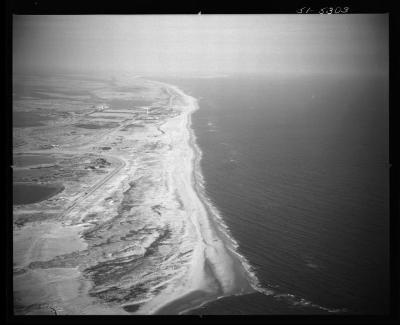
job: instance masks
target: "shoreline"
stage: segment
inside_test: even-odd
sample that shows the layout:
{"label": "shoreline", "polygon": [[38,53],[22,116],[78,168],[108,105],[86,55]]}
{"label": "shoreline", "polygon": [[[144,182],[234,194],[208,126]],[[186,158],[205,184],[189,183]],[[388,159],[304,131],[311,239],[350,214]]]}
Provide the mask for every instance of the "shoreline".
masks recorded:
{"label": "shoreline", "polygon": [[[141,78],[138,82],[126,81],[126,88],[138,84],[147,89],[143,96],[152,105],[135,108],[139,113],[124,120],[119,128],[98,134],[88,133],[89,140],[92,134],[99,138],[88,141],[84,136],[72,143],[68,137],[60,139],[62,151],[57,147],[49,150],[30,143],[18,150],[18,154],[62,155],[61,175],[48,179],[62,181],[66,188],[63,195],[25,206],[13,205],[13,218],[14,262],[13,272],[14,312],[19,315],[51,314],[64,315],[138,315],[152,314],[165,315],[186,314],[222,298],[258,293],[284,301],[293,306],[313,307],[332,314],[347,310],[323,307],[300,297],[260,283],[250,263],[240,252],[239,244],[233,237],[224,217],[206,191],[206,183],[201,166],[203,155],[192,127],[192,116],[199,108],[198,100],[171,84]],[[112,164],[100,173],[87,173],[78,178],[79,172],[98,155]],[[107,87],[111,101],[114,88]],[[142,128],[127,128],[138,123]],[[100,151],[111,146],[112,150],[108,152]],[[68,120],[72,128],[76,120]]]}
{"label": "shoreline", "polygon": [[[193,97],[186,94],[176,86],[163,84],[172,88],[186,100],[189,100],[194,107],[190,112],[186,113],[186,131],[190,134],[187,143],[190,149],[193,153],[193,157],[191,161],[191,173],[190,180],[191,186],[202,206],[205,211],[205,216],[208,228],[202,227],[201,232],[203,241],[212,238],[212,242],[218,244],[216,249],[221,255],[225,255],[225,260],[226,264],[219,270],[214,267],[218,264],[218,259],[219,255],[207,254],[207,245],[205,245],[204,264],[209,265],[208,270],[205,270],[205,276],[211,278],[220,283],[220,291],[208,292],[204,288],[187,290],[182,294],[174,297],[158,307],[154,313],[159,315],[182,314],[199,308],[208,303],[230,296],[236,296],[254,293],[259,293],[268,296],[283,298],[290,304],[316,308],[329,313],[339,313],[348,311],[344,308],[330,308],[318,305],[306,299],[300,298],[288,293],[277,293],[273,290],[262,286],[247,259],[237,251],[239,245],[231,234],[229,229],[212,200],[207,195],[204,190],[205,182],[200,163],[202,156],[202,152],[196,141],[196,136],[192,127],[192,114],[199,108],[197,100]],[[227,282],[224,278],[224,266],[231,277],[231,286],[227,285]]]}
{"label": "shoreline", "polygon": [[[204,182],[200,164],[202,153],[196,142],[196,136],[192,127],[192,114],[199,108],[197,100],[193,97],[186,94],[176,86],[163,83],[166,87],[171,89],[185,101],[185,108],[182,112],[184,121],[186,145],[191,152],[190,163],[190,179],[189,183],[194,195],[193,200],[198,200],[200,211],[191,221],[196,225],[200,236],[198,240],[202,255],[192,257],[200,259],[203,269],[202,280],[191,288],[184,289],[177,294],[158,306],[152,313],[157,314],[181,314],[223,297],[257,292],[258,281],[246,259],[235,250],[238,246],[237,242],[232,238],[227,227],[219,214],[217,209],[206,196],[203,190]],[[214,284],[216,288],[210,290],[210,282]]]}

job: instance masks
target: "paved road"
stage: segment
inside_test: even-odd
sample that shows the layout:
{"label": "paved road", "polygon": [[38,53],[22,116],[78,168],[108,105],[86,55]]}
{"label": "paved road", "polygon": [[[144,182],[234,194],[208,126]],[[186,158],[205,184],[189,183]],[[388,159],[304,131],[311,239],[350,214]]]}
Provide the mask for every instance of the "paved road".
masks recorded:
{"label": "paved road", "polygon": [[[117,156],[108,154],[101,154],[101,156],[110,158],[118,161],[119,165],[113,171],[108,174],[102,179],[88,189],[87,189],[79,196],[74,200],[71,203],[68,207],[60,216],[61,220],[62,219],[69,214],[68,213],[72,211],[72,209],[102,186],[108,181],[116,175],[120,170],[126,166],[126,162],[122,159]],[[65,154],[82,155],[88,152],[76,151],[63,151],[65,150],[60,151],[40,150],[36,150],[34,151],[28,151],[23,153],[36,154]]]}
{"label": "paved road", "polygon": [[[65,211],[60,215],[60,219],[65,218],[77,205],[83,201],[116,175],[119,171],[127,165],[126,161],[122,159],[117,156],[108,154],[101,154],[101,156],[111,158],[119,161],[120,165],[98,182],[85,191],[75,199],[71,203]],[[119,127],[103,134],[94,142],[89,143],[84,145],[80,145],[76,150],[70,150],[74,147],[71,146],[53,150],[38,150],[22,152],[23,153],[48,154],[66,154],[81,155],[89,152],[87,147],[93,147],[93,145],[103,141],[104,138],[118,131],[131,121],[131,119],[123,121]],[[168,87],[166,89],[169,95],[169,100],[168,107],[172,107],[173,101],[176,95],[172,93]],[[159,131],[164,134],[165,132],[158,127]]]}
{"label": "paved road", "polygon": [[86,189],[82,195],[75,199],[69,207],[61,214],[60,218],[63,219],[70,212],[81,202],[83,201],[94,192],[117,174],[120,170],[126,166],[126,162],[123,160],[115,156],[111,156],[115,159],[119,160],[120,164],[117,168],[116,168],[109,174],[101,180],[92,186],[88,189]]}

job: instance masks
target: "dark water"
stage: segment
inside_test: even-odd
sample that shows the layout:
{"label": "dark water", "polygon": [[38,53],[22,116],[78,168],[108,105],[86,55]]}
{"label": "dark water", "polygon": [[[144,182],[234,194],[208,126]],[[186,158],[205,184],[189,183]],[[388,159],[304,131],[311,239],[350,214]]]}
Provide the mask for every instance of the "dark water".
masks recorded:
{"label": "dark water", "polygon": [[[45,100],[57,100],[62,99],[70,101],[78,100],[81,102],[89,102],[87,103],[99,102],[99,99],[95,95],[84,89],[60,89],[57,87],[57,83],[54,85],[46,84],[48,85],[42,84],[37,86],[30,84],[29,80],[21,79],[23,80],[13,80],[13,99],[16,100],[26,99],[28,97],[38,100],[42,99]],[[68,80],[70,76],[64,75],[61,77]],[[51,96],[52,92],[56,94],[56,96]],[[79,96],[79,98],[73,98],[73,96]],[[48,79],[54,76],[47,76]],[[82,80],[81,77],[77,82]],[[49,80],[46,81],[50,84]]]}
{"label": "dark water", "polygon": [[118,124],[120,123],[112,122],[107,122],[109,123],[96,124],[86,123],[82,123],[74,124],[75,127],[87,129],[95,129],[114,128],[120,125]]}
{"label": "dark water", "polygon": [[14,182],[18,182],[28,180],[39,179],[44,176],[48,176],[55,173],[54,169],[52,168],[29,168],[27,169],[19,169],[13,170],[13,178]]}
{"label": "dark water", "polygon": [[297,303],[302,299],[317,305],[333,309],[346,309],[348,313],[364,313],[379,314],[388,312],[389,233],[388,126],[388,84],[383,78],[338,77],[322,76],[299,78],[234,78],[169,80],[199,100],[200,109],[193,114],[193,127],[203,154],[201,165],[206,182],[207,193],[221,212],[234,237],[240,243],[240,252],[249,260],[263,286],[275,291],[275,299],[260,294],[222,299],[201,308],[200,313],[267,313],[314,313],[322,310]]}
{"label": "dark water", "polygon": [[17,155],[13,157],[13,164],[17,167],[24,167],[34,165],[46,164],[55,163],[56,161],[53,157],[46,155]]}
{"label": "dark water", "polygon": [[13,204],[27,204],[36,203],[48,199],[53,196],[62,191],[64,188],[61,184],[45,184],[23,183],[13,183]]}
{"label": "dark water", "polygon": [[42,114],[37,114],[39,113],[28,111],[30,112],[20,111],[13,111],[13,115],[12,119],[13,127],[20,128],[28,127],[43,126],[45,125],[44,121],[47,121],[51,119],[49,117]]}

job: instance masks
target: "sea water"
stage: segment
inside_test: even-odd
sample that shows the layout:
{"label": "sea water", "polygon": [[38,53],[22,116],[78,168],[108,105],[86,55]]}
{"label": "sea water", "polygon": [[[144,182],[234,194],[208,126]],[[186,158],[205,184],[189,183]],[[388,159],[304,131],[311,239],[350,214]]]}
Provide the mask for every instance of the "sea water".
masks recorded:
{"label": "sea water", "polygon": [[202,153],[201,168],[205,182],[206,194],[219,212],[239,246],[237,251],[247,259],[259,281],[262,293],[220,299],[191,312],[195,314],[293,314],[316,313],[379,314],[389,312],[389,204],[388,83],[385,77],[316,75],[275,77],[246,76],[221,78],[167,80],[180,87],[187,93],[198,99],[200,108],[192,115],[192,126]]}

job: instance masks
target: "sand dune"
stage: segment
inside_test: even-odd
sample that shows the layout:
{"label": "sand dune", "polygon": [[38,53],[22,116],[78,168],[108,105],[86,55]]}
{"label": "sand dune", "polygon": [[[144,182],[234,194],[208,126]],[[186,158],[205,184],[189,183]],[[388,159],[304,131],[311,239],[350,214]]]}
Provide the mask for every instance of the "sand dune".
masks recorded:
{"label": "sand dune", "polygon": [[[48,218],[38,224],[32,217],[24,227],[14,229],[14,257],[15,263],[14,293],[18,301],[18,314],[52,314],[53,308],[60,314],[173,314],[180,313],[222,296],[252,292],[257,285],[257,280],[243,257],[236,253],[237,244],[230,236],[217,210],[206,197],[200,168],[201,150],[197,147],[195,136],[191,128],[191,114],[199,108],[196,99],[185,94],[175,86],[153,81],[143,80],[142,84],[151,89],[144,91],[159,109],[140,120],[127,121],[143,124],[139,132],[136,128],[126,129],[124,125],[116,129],[104,131],[92,141],[78,141],[67,144],[61,151],[77,158],[87,154],[95,155],[97,149],[106,146],[111,149],[101,156],[112,164],[104,172],[90,178],[91,186],[82,186],[78,178],[67,184],[62,200],[67,203],[56,218]],[[15,212],[46,211],[53,203],[47,203],[15,208]],[[95,160],[79,158],[82,164]],[[116,97],[116,91],[106,90]],[[136,84],[142,82],[135,79]]]}

